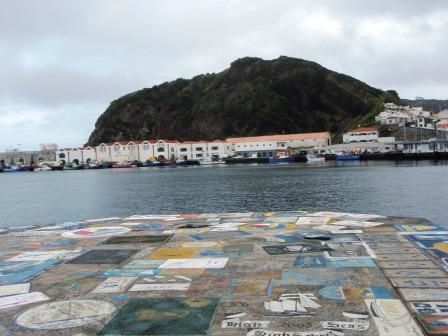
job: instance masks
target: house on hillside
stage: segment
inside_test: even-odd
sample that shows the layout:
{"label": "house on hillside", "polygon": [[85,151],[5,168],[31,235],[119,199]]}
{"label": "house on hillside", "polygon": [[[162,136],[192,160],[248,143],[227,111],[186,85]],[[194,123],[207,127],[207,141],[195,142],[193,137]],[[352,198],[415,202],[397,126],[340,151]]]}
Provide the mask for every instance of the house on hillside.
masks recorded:
{"label": "house on hillside", "polygon": [[353,130],[343,134],[343,143],[349,143],[370,142],[378,142],[379,134],[378,130],[376,128],[372,127],[360,127]]}

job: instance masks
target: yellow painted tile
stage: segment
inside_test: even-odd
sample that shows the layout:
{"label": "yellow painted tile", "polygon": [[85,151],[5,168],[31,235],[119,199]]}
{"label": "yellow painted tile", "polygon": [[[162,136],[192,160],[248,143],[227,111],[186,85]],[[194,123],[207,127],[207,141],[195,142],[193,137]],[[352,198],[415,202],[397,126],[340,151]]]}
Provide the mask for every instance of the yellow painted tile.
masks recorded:
{"label": "yellow painted tile", "polygon": [[161,248],[152,253],[148,258],[149,259],[187,259],[192,257],[198,253],[199,249],[200,248],[194,247],[167,247],[165,248]]}

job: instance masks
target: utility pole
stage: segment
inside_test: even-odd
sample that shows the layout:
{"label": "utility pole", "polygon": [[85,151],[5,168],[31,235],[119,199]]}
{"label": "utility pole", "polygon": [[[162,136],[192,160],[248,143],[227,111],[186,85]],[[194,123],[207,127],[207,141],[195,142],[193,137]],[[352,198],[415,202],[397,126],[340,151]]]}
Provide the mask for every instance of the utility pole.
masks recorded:
{"label": "utility pole", "polygon": [[406,141],[406,120],[403,125],[404,140],[405,143]]}

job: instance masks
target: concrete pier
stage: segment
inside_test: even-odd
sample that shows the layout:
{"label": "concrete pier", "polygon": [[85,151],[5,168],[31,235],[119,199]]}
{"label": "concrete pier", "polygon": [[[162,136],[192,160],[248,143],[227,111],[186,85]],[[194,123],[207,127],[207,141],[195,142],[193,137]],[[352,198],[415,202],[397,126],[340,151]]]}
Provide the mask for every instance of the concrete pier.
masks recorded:
{"label": "concrete pier", "polygon": [[22,229],[11,229],[0,232],[0,335],[60,335],[75,336],[98,335],[225,335],[271,336],[414,335],[448,335],[448,276],[446,272],[448,253],[448,232],[444,226],[419,218],[391,217],[350,213],[286,211],[288,212],[149,215],[95,219]]}

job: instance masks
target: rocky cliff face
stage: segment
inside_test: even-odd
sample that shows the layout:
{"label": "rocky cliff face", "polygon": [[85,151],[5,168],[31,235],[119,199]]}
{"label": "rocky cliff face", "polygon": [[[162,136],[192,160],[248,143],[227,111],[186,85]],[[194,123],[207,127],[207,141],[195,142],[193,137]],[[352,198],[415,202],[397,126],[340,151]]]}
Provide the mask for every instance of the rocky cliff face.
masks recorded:
{"label": "rocky cliff face", "polygon": [[96,145],[102,142],[164,138],[170,138],[182,140],[217,139],[232,136],[242,136],[317,131],[329,131],[336,135],[353,126],[373,120],[374,114],[379,112],[384,101],[399,102],[396,92],[379,90],[351,77],[328,70],[316,63],[294,58],[284,57],[269,61],[248,57],[234,61],[229,68],[219,73],[200,75],[188,80],[180,79],[128,94],[114,101],[98,119],[94,129],[88,141],[88,145]]}

